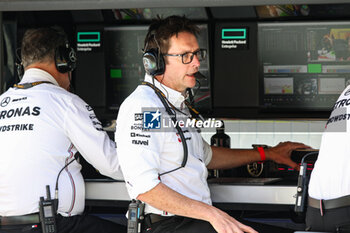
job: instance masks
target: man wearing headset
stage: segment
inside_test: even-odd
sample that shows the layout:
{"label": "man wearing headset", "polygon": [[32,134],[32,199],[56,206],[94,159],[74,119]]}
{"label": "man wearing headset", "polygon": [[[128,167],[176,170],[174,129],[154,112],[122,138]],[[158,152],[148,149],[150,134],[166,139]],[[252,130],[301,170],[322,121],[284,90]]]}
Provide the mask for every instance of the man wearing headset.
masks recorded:
{"label": "man wearing headset", "polygon": [[[224,212],[212,206],[207,180],[207,169],[222,169],[235,167],[261,160],[261,156],[294,167],[298,165],[290,160],[290,154],[293,149],[306,148],[305,144],[287,142],[261,152],[254,150],[233,150],[226,148],[210,147],[202,138],[195,128],[183,127],[180,131],[174,127],[169,131],[151,128],[159,125],[155,120],[173,113],[176,120],[188,118],[189,112],[185,102],[185,89],[194,87],[196,83],[194,74],[198,71],[201,60],[205,59],[206,51],[199,48],[196,37],[198,30],[194,23],[184,17],[172,16],[165,19],[158,19],[153,21],[146,36],[143,61],[147,72],[144,85],[140,85],[122,104],[118,113],[116,137],[118,155],[130,197],[145,202],[145,219],[142,232],[207,232],[257,232],[250,227],[241,223]],[[167,104],[171,112],[167,114],[160,113],[155,109],[163,109]],[[154,123],[150,129],[145,122],[146,116],[150,123]],[[183,168],[184,154],[187,154],[187,160]],[[153,118],[148,118],[150,113]]]}
{"label": "man wearing headset", "polygon": [[[84,180],[80,172],[81,166],[75,159],[75,154],[79,151],[84,158],[103,174],[117,179],[122,177],[120,171],[116,151],[115,144],[103,130],[91,107],[76,95],[67,91],[70,85],[70,76],[76,64],[75,52],[69,45],[64,30],[57,28],[40,28],[27,30],[24,35],[21,48],[22,63],[25,71],[21,82],[0,95],[0,232],[4,233],[13,232],[43,232],[39,218],[39,197],[47,198],[45,186],[49,185],[51,195],[50,199],[57,198],[58,204],[56,220],[57,233],[74,233],[126,232],[125,227],[93,216],[83,215],[85,200]],[[44,209],[44,215],[51,216],[51,209]]]}

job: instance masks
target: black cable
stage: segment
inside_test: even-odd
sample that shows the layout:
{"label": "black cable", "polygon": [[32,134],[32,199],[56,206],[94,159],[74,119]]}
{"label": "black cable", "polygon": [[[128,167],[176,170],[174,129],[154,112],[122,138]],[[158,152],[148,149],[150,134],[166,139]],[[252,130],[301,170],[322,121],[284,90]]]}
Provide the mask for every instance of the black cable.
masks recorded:
{"label": "black cable", "polygon": [[77,157],[76,158],[74,154],[74,159],[72,160],[61,169],[57,176],[56,181],[55,190],[58,190],[58,181],[61,173],[67,166],[68,168],[68,164],[69,165],[74,161],[78,158]]}
{"label": "black cable", "polygon": [[307,156],[316,154],[320,153],[317,151],[313,151],[315,152],[310,152],[303,156],[302,161],[301,159],[301,164],[303,164],[306,157],[309,157]]}
{"label": "black cable", "polygon": [[[188,152],[187,143],[182,130],[178,124],[176,124],[176,129],[181,139],[184,151],[184,157],[181,166],[172,170],[159,174],[159,176],[173,172],[185,166],[187,162],[188,156]],[[156,93],[162,102],[165,107],[167,112],[171,118],[175,125],[177,119],[176,118],[176,113],[172,108],[171,110],[168,104],[167,105],[168,100],[163,97],[160,93],[156,92]]]}
{"label": "black cable", "polygon": [[75,86],[72,81],[72,73],[70,72],[68,72],[69,84],[68,91],[75,94]]}
{"label": "black cable", "polygon": [[55,190],[55,195],[54,199],[56,199],[57,200],[55,204],[56,206],[55,205],[55,209],[57,212],[58,204],[58,183],[61,172],[73,162],[77,160],[79,156],[79,155],[77,152],[74,156],[74,159],[72,160],[63,167],[59,172],[56,179]]}
{"label": "black cable", "polygon": [[[188,150],[187,146],[186,139],[182,130],[178,124],[176,124],[176,111],[177,111],[187,116],[187,115],[170,103],[170,102],[166,97],[163,92],[154,85],[148,82],[142,82],[142,85],[146,85],[152,88],[155,92],[155,93],[159,98],[163,104],[172,121],[173,121],[177,131],[181,139],[184,151],[184,158],[180,167],[174,169],[163,173],[159,174],[159,176],[173,172],[185,166],[187,162],[188,156]],[[193,108],[186,100],[185,102],[190,111],[202,120],[204,121],[204,118],[200,115],[198,111]],[[154,79],[153,77],[153,81],[154,83]]]}
{"label": "black cable", "polygon": [[175,171],[181,168],[185,167],[188,157],[188,151],[186,139],[182,130],[178,124],[175,124],[176,122],[176,113],[175,109],[171,109],[169,105],[168,106],[169,101],[163,96],[164,94],[157,88],[150,83],[146,82],[142,82],[143,85],[146,85],[152,88],[155,92],[155,93],[159,98],[163,104],[167,112],[171,118],[171,119],[174,123],[175,127],[181,139],[183,147],[184,153],[184,157],[180,167],[178,167],[172,170],[159,174],[159,176],[161,176]]}
{"label": "black cable", "polygon": [[[160,85],[166,93],[165,99],[167,100],[169,98],[169,94],[166,88],[164,87],[162,82],[164,78],[164,74],[162,74],[162,78],[159,82]],[[155,85],[154,79],[156,79],[154,77],[152,78],[153,82],[154,87]]]}
{"label": "black cable", "polygon": [[194,105],[194,103],[195,99],[194,99],[198,92],[199,92],[201,85],[200,81],[197,79],[196,78],[196,83],[198,83],[198,88],[196,88],[196,90],[194,92],[192,101],[190,103],[193,107]]}

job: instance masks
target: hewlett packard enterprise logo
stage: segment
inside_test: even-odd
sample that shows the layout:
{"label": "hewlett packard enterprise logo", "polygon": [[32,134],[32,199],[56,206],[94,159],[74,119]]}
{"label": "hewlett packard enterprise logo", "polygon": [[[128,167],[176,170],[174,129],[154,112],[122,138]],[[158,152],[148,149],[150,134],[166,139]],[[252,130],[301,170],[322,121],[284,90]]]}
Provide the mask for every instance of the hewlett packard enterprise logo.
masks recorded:
{"label": "hewlett packard enterprise logo", "polygon": [[160,129],[161,127],[161,114],[157,108],[157,111],[144,111],[143,114],[143,128],[146,129]]}

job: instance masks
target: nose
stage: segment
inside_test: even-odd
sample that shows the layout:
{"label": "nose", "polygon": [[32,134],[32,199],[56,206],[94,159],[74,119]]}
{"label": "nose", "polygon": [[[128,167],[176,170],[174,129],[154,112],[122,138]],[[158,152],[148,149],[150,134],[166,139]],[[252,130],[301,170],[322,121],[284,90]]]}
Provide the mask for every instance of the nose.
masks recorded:
{"label": "nose", "polygon": [[196,54],[195,56],[194,54],[192,62],[190,63],[198,67],[200,66],[200,62]]}

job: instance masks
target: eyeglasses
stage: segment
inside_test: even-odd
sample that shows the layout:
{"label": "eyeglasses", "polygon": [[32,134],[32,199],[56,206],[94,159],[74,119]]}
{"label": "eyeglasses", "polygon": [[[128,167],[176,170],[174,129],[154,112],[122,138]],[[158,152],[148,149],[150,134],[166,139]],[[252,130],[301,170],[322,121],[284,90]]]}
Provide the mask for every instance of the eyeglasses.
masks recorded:
{"label": "eyeglasses", "polygon": [[188,64],[192,62],[194,56],[196,55],[199,61],[202,61],[206,59],[207,51],[206,49],[200,49],[194,52],[188,52],[181,54],[163,54],[163,56],[173,56],[182,57],[182,63],[184,64]]}

